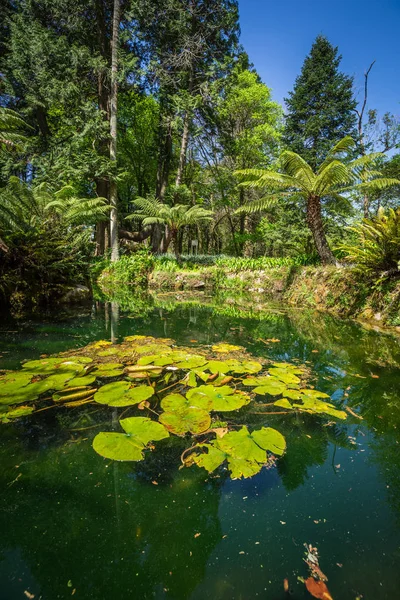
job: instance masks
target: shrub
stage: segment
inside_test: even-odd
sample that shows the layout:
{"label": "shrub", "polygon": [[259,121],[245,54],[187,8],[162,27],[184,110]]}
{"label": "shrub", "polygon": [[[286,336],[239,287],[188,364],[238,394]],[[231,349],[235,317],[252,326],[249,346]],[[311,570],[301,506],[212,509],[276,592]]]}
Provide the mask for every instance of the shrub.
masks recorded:
{"label": "shrub", "polygon": [[372,276],[380,273],[380,279],[399,273],[400,251],[400,209],[395,210],[390,209],[386,215],[384,209],[380,209],[377,216],[372,219],[365,219],[353,227],[349,228],[355,235],[356,242],[352,244],[350,243],[339,246],[339,250],[345,253],[346,258],[349,262],[353,263],[356,270],[367,276]]}
{"label": "shrub", "polygon": [[99,284],[107,288],[121,284],[127,284],[134,286],[146,287],[148,274],[153,270],[155,262],[154,257],[148,251],[143,249],[136,252],[130,255],[122,256],[117,262],[109,263],[101,273],[98,279]]}

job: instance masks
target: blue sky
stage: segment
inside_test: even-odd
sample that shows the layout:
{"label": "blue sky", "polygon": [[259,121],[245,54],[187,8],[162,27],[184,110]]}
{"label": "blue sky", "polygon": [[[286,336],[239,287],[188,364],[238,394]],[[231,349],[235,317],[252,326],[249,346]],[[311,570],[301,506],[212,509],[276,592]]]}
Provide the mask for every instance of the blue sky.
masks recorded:
{"label": "blue sky", "polygon": [[357,100],[362,98],[363,74],[372,61],[377,60],[369,77],[369,108],[376,108],[381,115],[388,110],[400,117],[400,0],[239,0],[241,41],[262,79],[273,91],[273,98],[282,103],[288,91],[292,89],[296,77],[300,72],[305,57],[309,52],[313,41],[318,34],[323,34],[337,47],[342,55],[341,70],[354,77],[354,84]]}

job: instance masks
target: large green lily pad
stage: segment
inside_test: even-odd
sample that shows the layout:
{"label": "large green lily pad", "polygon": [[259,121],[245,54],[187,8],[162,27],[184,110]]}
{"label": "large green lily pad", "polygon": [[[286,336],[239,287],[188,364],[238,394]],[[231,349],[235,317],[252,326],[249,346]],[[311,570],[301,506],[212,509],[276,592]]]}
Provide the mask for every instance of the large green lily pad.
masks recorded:
{"label": "large green lily pad", "polygon": [[243,350],[243,347],[226,343],[220,342],[222,343],[214,344],[211,349],[215,352],[227,354],[228,353]]}
{"label": "large green lily pad", "polygon": [[131,417],[120,421],[121,426],[125,431],[125,433],[104,432],[97,434],[93,441],[93,448],[97,453],[106,458],[118,461],[139,461],[144,458],[143,451],[151,441],[158,441],[168,437],[169,433],[163,426],[163,425],[145,417]]}
{"label": "large green lily pad", "polygon": [[190,394],[189,390],[186,397],[180,394],[176,393],[167,395],[162,399],[161,404],[162,409],[166,412],[171,412],[191,407],[198,408],[208,411],[211,410],[212,404],[212,400],[210,396],[200,394],[194,397]]}
{"label": "large green lily pad", "polygon": [[152,397],[154,393],[154,389],[150,386],[143,385],[137,386],[133,386],[131,382],[123,381],[117,381],[103,386],[98,390],[94,396],[94,400],[99,403],[109,405],[107,406],[122,407],[137,404]]}
{"label": "large green lily pad", "polygon": [[186,397],[194,404],[198,405],[202,402],[206,403],[209,402],[207,409],[221,412],[237,410],[250,402],[249,396],[243,392],[237,391],[229,386],[214,387],[213,385],[202,385],[188,391]]}

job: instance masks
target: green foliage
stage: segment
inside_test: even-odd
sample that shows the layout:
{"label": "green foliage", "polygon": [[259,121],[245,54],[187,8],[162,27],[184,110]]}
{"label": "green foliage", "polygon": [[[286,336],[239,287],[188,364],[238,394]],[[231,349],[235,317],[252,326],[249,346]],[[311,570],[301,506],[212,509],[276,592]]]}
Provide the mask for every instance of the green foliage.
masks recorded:
{"label": "green foliage", "polygon": [[353,83],[352,78],[345,75],[338,70],[341,59],[337,49],[324,37],[319,35],[314,42],[310,53],[305,59],[301,73],[296,80],[294,89],[285,100],[288,110],[285,123],[284,140],[289,149],[301,155],[311,166],[314,171],[322,162],[333,142],[346,136],[355,136],[356,116],[355,112],[356,102],[353,96],[352,87]]}
{"label": "green foliage", "polygon": [[365,219],[349,229],[354,233],[356,241],[352,243],[344,244],[338,247],[345,254],[347,260],[355,265],[355,269],[365,276],[377,276],[381,279],[398,273],[400,260],[400,209],[395,210],[391,209],[385,213],[384,209],[380,209],[377,216],[372,219]]}
{"label": "green foliage", "polygon": [[121,256],[117,262],[109,263],[102,271],[98,279],[100,285],[106,289],[112,290],[115,286],[126,284],[133,286],[143,287],[147,287],[147,279],[148,273],[154,268],[154,258],[147,250],[143,249],[135,252],[134,254]]}

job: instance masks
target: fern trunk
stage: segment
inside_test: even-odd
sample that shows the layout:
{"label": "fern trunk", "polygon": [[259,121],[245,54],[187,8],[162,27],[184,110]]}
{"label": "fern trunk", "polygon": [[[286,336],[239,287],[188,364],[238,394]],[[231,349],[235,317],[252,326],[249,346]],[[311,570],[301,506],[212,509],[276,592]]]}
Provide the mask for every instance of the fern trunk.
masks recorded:
{"label": "fern trunk", "polygon": [[321,202],[318,196],[311,195],[308,199],[307,204],[307,222],[312,234],[317,251],[323,264],[335,264],[336,260],[330,248],[327,240],[325,234],[321,211]]}

